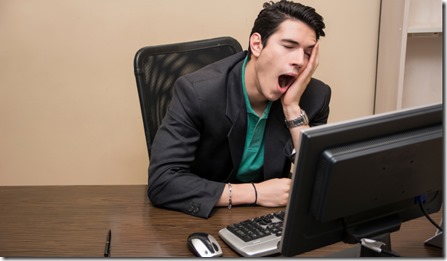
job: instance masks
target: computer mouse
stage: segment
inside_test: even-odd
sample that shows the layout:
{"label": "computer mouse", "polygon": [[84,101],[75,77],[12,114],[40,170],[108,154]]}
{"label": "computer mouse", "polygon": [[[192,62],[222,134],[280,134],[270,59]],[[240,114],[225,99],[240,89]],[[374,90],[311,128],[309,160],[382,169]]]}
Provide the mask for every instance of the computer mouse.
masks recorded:
{"label": "computer mouse", "polygon": [[202,257],[215,257],[222,256],[223,252],[219,244],[213,236],[207,233],[203,232],[196,232],[189,235],[187,239],[188,248],[193,252],[195,256]]}

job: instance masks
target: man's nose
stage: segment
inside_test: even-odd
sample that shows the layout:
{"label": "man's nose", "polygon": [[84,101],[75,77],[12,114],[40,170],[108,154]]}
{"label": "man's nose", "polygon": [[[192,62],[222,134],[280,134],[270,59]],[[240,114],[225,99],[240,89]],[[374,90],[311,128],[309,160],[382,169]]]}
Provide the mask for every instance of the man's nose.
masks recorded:
{"label": "man's nose", "polygon": [[296,67],[298,68],[302,68],[301,67],[304,63],[305,58],[305,54],[303,49],[299,49],[294,52],[293,52],[291,60],[291,64]]}

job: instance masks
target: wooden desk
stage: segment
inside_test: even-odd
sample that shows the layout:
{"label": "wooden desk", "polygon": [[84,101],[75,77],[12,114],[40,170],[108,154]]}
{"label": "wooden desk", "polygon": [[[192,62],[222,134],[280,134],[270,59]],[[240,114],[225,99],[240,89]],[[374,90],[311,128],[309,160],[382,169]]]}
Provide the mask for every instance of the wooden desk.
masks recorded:
{"label": "wooden desk", "polygon": [[[193,257],[186,244],[186,239],[189,234],[200,231],[208,232],[217,238],[223,249],[224,257],[238,257],[218,236],[218,230],[229,224],[241,221],[248,218],[272,212],[279,209],[256,207],[236,207],[231,210],[220,207],[210,219],[202,219],[178,212],[152,207],[146,196],[146,186],[141,185],[133,186],[41,186],[19,187],[0,187],[0,256],[7,257],[103,257],[106,235],[110,227],[112,232],[111,257]],[[393,249],[403,256],[410,257],[421,257],[442,256],[442,250],[435,247],[425,246],[424,241],[435,233],[434,227],[424,218],[402,224],[401,231],[392,234]],[[321,257],[353,246],[341,243],[329,246],[300,255],[304,257]],[[441,212],[431,216],[439,223],[441,216]]]}

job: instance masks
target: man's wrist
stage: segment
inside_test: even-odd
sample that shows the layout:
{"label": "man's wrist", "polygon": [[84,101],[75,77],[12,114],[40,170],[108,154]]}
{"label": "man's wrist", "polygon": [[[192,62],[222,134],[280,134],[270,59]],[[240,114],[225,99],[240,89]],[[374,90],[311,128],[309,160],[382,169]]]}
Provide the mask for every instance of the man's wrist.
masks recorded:
{"label": "man's wrist", "polygon": [[289,120],[285,119],[285,123],[288,129],[301,126],[309,125],[309,121],[307,115],[305,111],[301,109],[301,111],[300,116],[295,118],[291,120]]}
{"label": "man's wrist", "polygon": [[291,120],[295,119],[301,115],[301,108],[298,106],[291,106],[287,107],[283,107],[283,109],[284,115],[286,120]]}

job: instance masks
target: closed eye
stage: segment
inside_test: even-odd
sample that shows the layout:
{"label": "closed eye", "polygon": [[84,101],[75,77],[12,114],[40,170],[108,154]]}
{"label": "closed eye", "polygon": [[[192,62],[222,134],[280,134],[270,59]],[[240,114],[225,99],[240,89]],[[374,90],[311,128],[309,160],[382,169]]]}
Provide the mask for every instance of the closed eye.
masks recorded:
{"label": "closed eye", "polygon": [[287,49],[292,49],[297,47],[298,45],[299,47],[299,43],[295,41],[288,39],[282,39],[281,42],[283,46]]}

